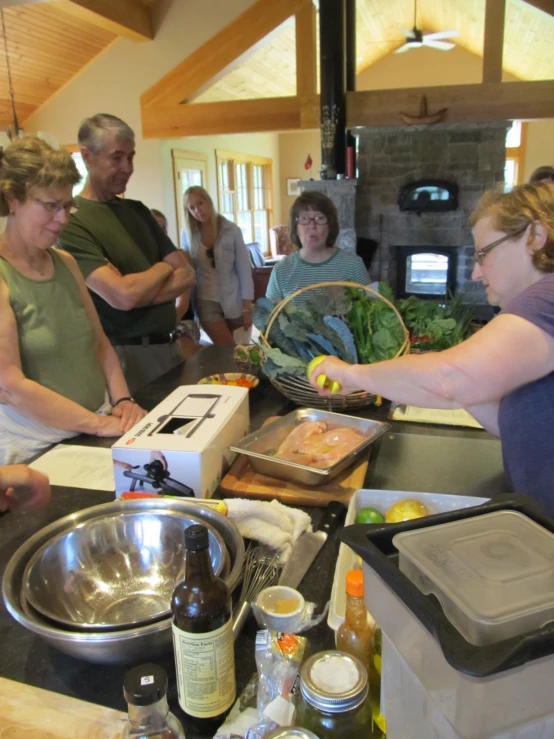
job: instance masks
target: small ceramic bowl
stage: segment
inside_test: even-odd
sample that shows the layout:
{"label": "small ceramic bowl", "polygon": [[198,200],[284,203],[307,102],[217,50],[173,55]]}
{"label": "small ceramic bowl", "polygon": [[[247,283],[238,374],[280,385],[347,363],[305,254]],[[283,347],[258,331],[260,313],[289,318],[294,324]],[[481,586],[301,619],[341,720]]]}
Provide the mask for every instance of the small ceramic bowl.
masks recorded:
{"label": "small ceramic bowl", "polygon": [[256,600],[256,605],[260,610],[263,616],[266,627],[272,630],[286,632],[295,632],[296,627],[299,623],[300,617],[305,607],[305,602],[303,596],[296,590],[290,587],[277,585],[277,586],[268,587],[261,591]]}
{"label": "small ceramic bowl", "polygon": [[251,389],[255,387],[259,384],[259,379],[252,374],[244,373],[218,373],[203,378],[196,384],[234,385]]}

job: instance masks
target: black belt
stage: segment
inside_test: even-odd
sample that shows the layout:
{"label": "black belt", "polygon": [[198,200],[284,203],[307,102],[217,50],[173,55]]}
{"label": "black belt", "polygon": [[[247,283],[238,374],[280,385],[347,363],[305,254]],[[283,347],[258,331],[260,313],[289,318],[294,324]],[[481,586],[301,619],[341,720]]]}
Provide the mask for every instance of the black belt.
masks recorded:
{"label": "black belt", "polygon": [[116,346],[127,345],[140,345],[145,346],[157,344],[164,344],[171,343],[177,339],[178,335],[177,331],[172,331],[165,334],[154,334],[147,336],[135,337],[116,339],[110,339],[112,345]]}

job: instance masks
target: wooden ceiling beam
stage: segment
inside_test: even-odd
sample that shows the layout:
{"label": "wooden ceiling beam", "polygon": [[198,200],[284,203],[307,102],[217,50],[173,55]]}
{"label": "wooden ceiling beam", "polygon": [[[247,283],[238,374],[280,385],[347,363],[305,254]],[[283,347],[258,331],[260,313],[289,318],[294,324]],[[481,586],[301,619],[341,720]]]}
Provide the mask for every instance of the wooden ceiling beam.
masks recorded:
{"label": "wooden ceiling beam", "polygon": [[144,138],[177,138],[185,136],[193,136],[290,130],[300,129],[300,100],[296,97],[283,97],[210,103],[185,104],[160,107],[150,106],[142,108],[142,132]]}
{"label": "wooden ceiling beam", "polygon": [[524,0],[527,4],[532,6],[544,12],[549,15],[554,16],[554,0]]}
{"label": "wooden ceiling beam", "polygon": [[145,41],[154,39],[154,34],[151,9],[138,0],[56,0],[52,5],[57,9],[117,35],[136,41]]}
{"label": "wooden ceiling beam", "polygon": [[296,75],[296,95],[302,98],[313,96],[317,94],[317,63],[316,59],[317,47],[316,32],[317,15],[314,5],[310,3],[297,12],[295,20]]}
{"label": "wooden ceiling beam", "polygon": [[387,125],[405,125],[400,116],[400,111],[417,116],[423,94],[427,96],[429,114],[443,108],[447,108],[446,123],[491,121],[501,120],[554,118],[554,80],[541,81],[512,82],[430,87],[422,89],[417,88],[347,92],[347,127]]}
{"label": "wooden ceiling beam", "polygon": [[244,54],[251,53],[260,41],[290,17],[298,12],[304,7],[311,4],[312,0],[258,0],[234,20],[190,55],[141,96],[141,106],[158,106],[177,105],[190,99],[215,78],[239,63]]}
{"label": "wooden ceiling beam", "polygon": [[500,83],[502,79],[503,60],[504,30],[506,10],[506,4],[505,0],[486,0],[484,35],[483,60],[483,68],[482,79],[483,83]]}

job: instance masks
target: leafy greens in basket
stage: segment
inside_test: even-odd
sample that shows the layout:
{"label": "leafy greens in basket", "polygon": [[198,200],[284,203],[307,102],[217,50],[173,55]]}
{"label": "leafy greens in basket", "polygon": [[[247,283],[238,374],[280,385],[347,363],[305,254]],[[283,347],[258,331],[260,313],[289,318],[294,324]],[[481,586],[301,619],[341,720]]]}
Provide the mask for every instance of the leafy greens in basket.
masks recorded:
{"label": "leafy greens in basket", "polygon": [[[369,363],[394,357],[400,351],[404,338],[403,329],[394,311],[379,298],[372,298],[358,288],[337,288],[327,292],[323,289],[314,292],[306,303],[299,305],[289,303],[282,308],[267,337],[271,348],[262,347],[267,359],[262,369],[270,379],[282,374],[304,376],[307,365],[312,358],[322,354],[336,356],[350,363]],[[254,323],[259,330],[265,333],[269,317],[275,306],[267,299],[257,300],[254,316]]]}
{"label": "leafy greens in basket", "polygon": [[428,351],[440,351],[456,345],[465,339],[470,334],[471,310],[462,304],[463,296],[460,292],[453,299],[448,301],[443,305],[437,302],[425,300],[412,296],[404,300],[397,301],[397,307],[409,332],[411,345],[414,349]]}

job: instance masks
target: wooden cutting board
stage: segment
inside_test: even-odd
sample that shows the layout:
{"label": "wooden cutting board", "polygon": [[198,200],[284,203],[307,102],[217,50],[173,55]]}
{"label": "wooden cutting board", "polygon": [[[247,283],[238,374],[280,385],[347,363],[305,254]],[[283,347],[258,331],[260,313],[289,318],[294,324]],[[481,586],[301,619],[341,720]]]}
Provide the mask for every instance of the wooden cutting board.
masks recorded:
{"label": "wooden cutting board", "polygon": [[0,737],[12,739],[120,739],[127,717],[125,713],[10,680],[0,677]]}
{"label": "wooden cutting board", "polygon": [[[369,448],[362,458],[357,464],[346,469],[328,484],[316,487],[305,486],[298,483],[279,479],[263,475],[255,471],[250,464],[247,456],[239,454],[222,480],[219,489],[223,495],[231,497],[241,497],[268,500],[276,499],[283,503],[287,503],[299,505],[324,507],[334,500],[347,504],[356,490],[363,488],[368,464]],[[265,423],[269,423],[276,418],[268,418]]]}

